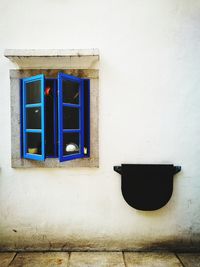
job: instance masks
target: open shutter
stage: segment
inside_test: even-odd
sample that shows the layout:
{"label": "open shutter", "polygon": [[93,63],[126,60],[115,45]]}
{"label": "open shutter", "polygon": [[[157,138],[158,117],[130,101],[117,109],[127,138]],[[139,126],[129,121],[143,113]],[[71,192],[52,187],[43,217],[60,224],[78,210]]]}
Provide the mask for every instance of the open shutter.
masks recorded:
{"label": "open shutter", "polygon": [[31,77],[22,79],[22,89],[23,99],[22,103],[23,117],[23,157],[28,159],[45,161],[45,100],[44,89],[45,79],[43,74]]}
{"label": "open shutter", "polygon": [[59,144],[58,142],[59,161],[66,161],[70,160],[84,157],[84,83],[83,79],[61,73],[59,73],[58,76],[58,138]]}

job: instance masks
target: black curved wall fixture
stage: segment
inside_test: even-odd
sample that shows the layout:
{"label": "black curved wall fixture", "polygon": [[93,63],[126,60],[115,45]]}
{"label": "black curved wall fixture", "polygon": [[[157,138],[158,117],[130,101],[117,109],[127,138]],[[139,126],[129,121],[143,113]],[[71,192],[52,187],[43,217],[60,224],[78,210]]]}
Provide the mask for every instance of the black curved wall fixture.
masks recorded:
{"label": "black curved wall fixture", "polygon": [[159,209],[165,205],[170,199],[173,191],[173,176],[181,170],[181,166],[155,164],[151,165],[147,164],[123,164],[120,166],[114,166],[114,170],[120,174],[121,174],[121,186],[122,194],[126,202],[132,207],[136,209],[146,211],[150,211]]}

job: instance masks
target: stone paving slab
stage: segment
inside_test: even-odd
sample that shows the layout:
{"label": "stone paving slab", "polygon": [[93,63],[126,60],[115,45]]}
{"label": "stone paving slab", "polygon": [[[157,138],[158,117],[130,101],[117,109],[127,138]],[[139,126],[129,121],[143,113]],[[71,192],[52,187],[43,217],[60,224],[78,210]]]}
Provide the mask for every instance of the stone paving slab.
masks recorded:
{"label": "stone paving slab", "polygon": [[124,253],[124,258],[126,267],[182,267],[182,265],[175,255],[176,254],[170,253],[162,253],[164,252],[153,253],[147,252],[149,253],[139,252],[126,252],[128,253]]}
{"label": "stone paving slab", "polygon": [[178,257],[181,261],[185,267],[200,267],[200,253],[178,253],[177,255]]}
{"label": "stone paving slab", "polygon": [[6,267],[10,264],[14,257],[16,253],[4,252],[2,253],[0,253],[0,267]]}
{"label": "stone paving slab", "polygon": [[121,252],[74,252],[70,254],[69,267],[116,267],[125,267],[123,259],[123,256]]}
{"label": "stone paving slab", "polygon": [[173,253],[155,252],[123,252],[125,253],[117,252],[70,252],[72,253],[64,252],[22,252],[24,253],[0,252],[0,267],[9,267],[7,266],[16,267],[54,267],[58,266],[65,267],[63,266],[70,267],[121,267],[200,267],[200,253],[178,253],[177,256]]}
{"label": "stone paving slab", "polygon": [[69,253],[65,252],[48,252],[40,253],[34,252],[36,253],[30,253],[27,252],[23,253],[18,253],[14,260],[9,266],[16,267],[55,267],[57,266],[62,267],[66,267],[68,263],[69,255]]}

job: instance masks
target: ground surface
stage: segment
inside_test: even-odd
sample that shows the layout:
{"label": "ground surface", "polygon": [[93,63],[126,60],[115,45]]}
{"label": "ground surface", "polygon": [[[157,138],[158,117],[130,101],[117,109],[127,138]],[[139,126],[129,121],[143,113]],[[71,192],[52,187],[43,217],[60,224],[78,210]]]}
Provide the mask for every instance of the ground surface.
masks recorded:
{"label": "ground surface", "polygon": [[52,267],[56,266],[77,267],[141,267],[200,267],[200,253],[182,253],[174,254],[176,253],[158,252],[117,252],[51,252],[46,252],[42,253],[36,252],[15,253],[9,252],[2,252],[0,255],[0,267],[19,267],[23,266],[28,267]]}

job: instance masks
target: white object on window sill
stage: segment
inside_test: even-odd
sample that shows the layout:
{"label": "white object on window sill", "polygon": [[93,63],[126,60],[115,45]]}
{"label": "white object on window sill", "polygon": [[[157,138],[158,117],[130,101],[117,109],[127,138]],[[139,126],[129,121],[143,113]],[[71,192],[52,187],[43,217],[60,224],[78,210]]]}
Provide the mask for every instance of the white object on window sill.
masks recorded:
{"label": "white object on window sill", "polygon": [[79,151],[79,147],[74,143],[70,143],[66,145],[66,152],[75,152]]}

